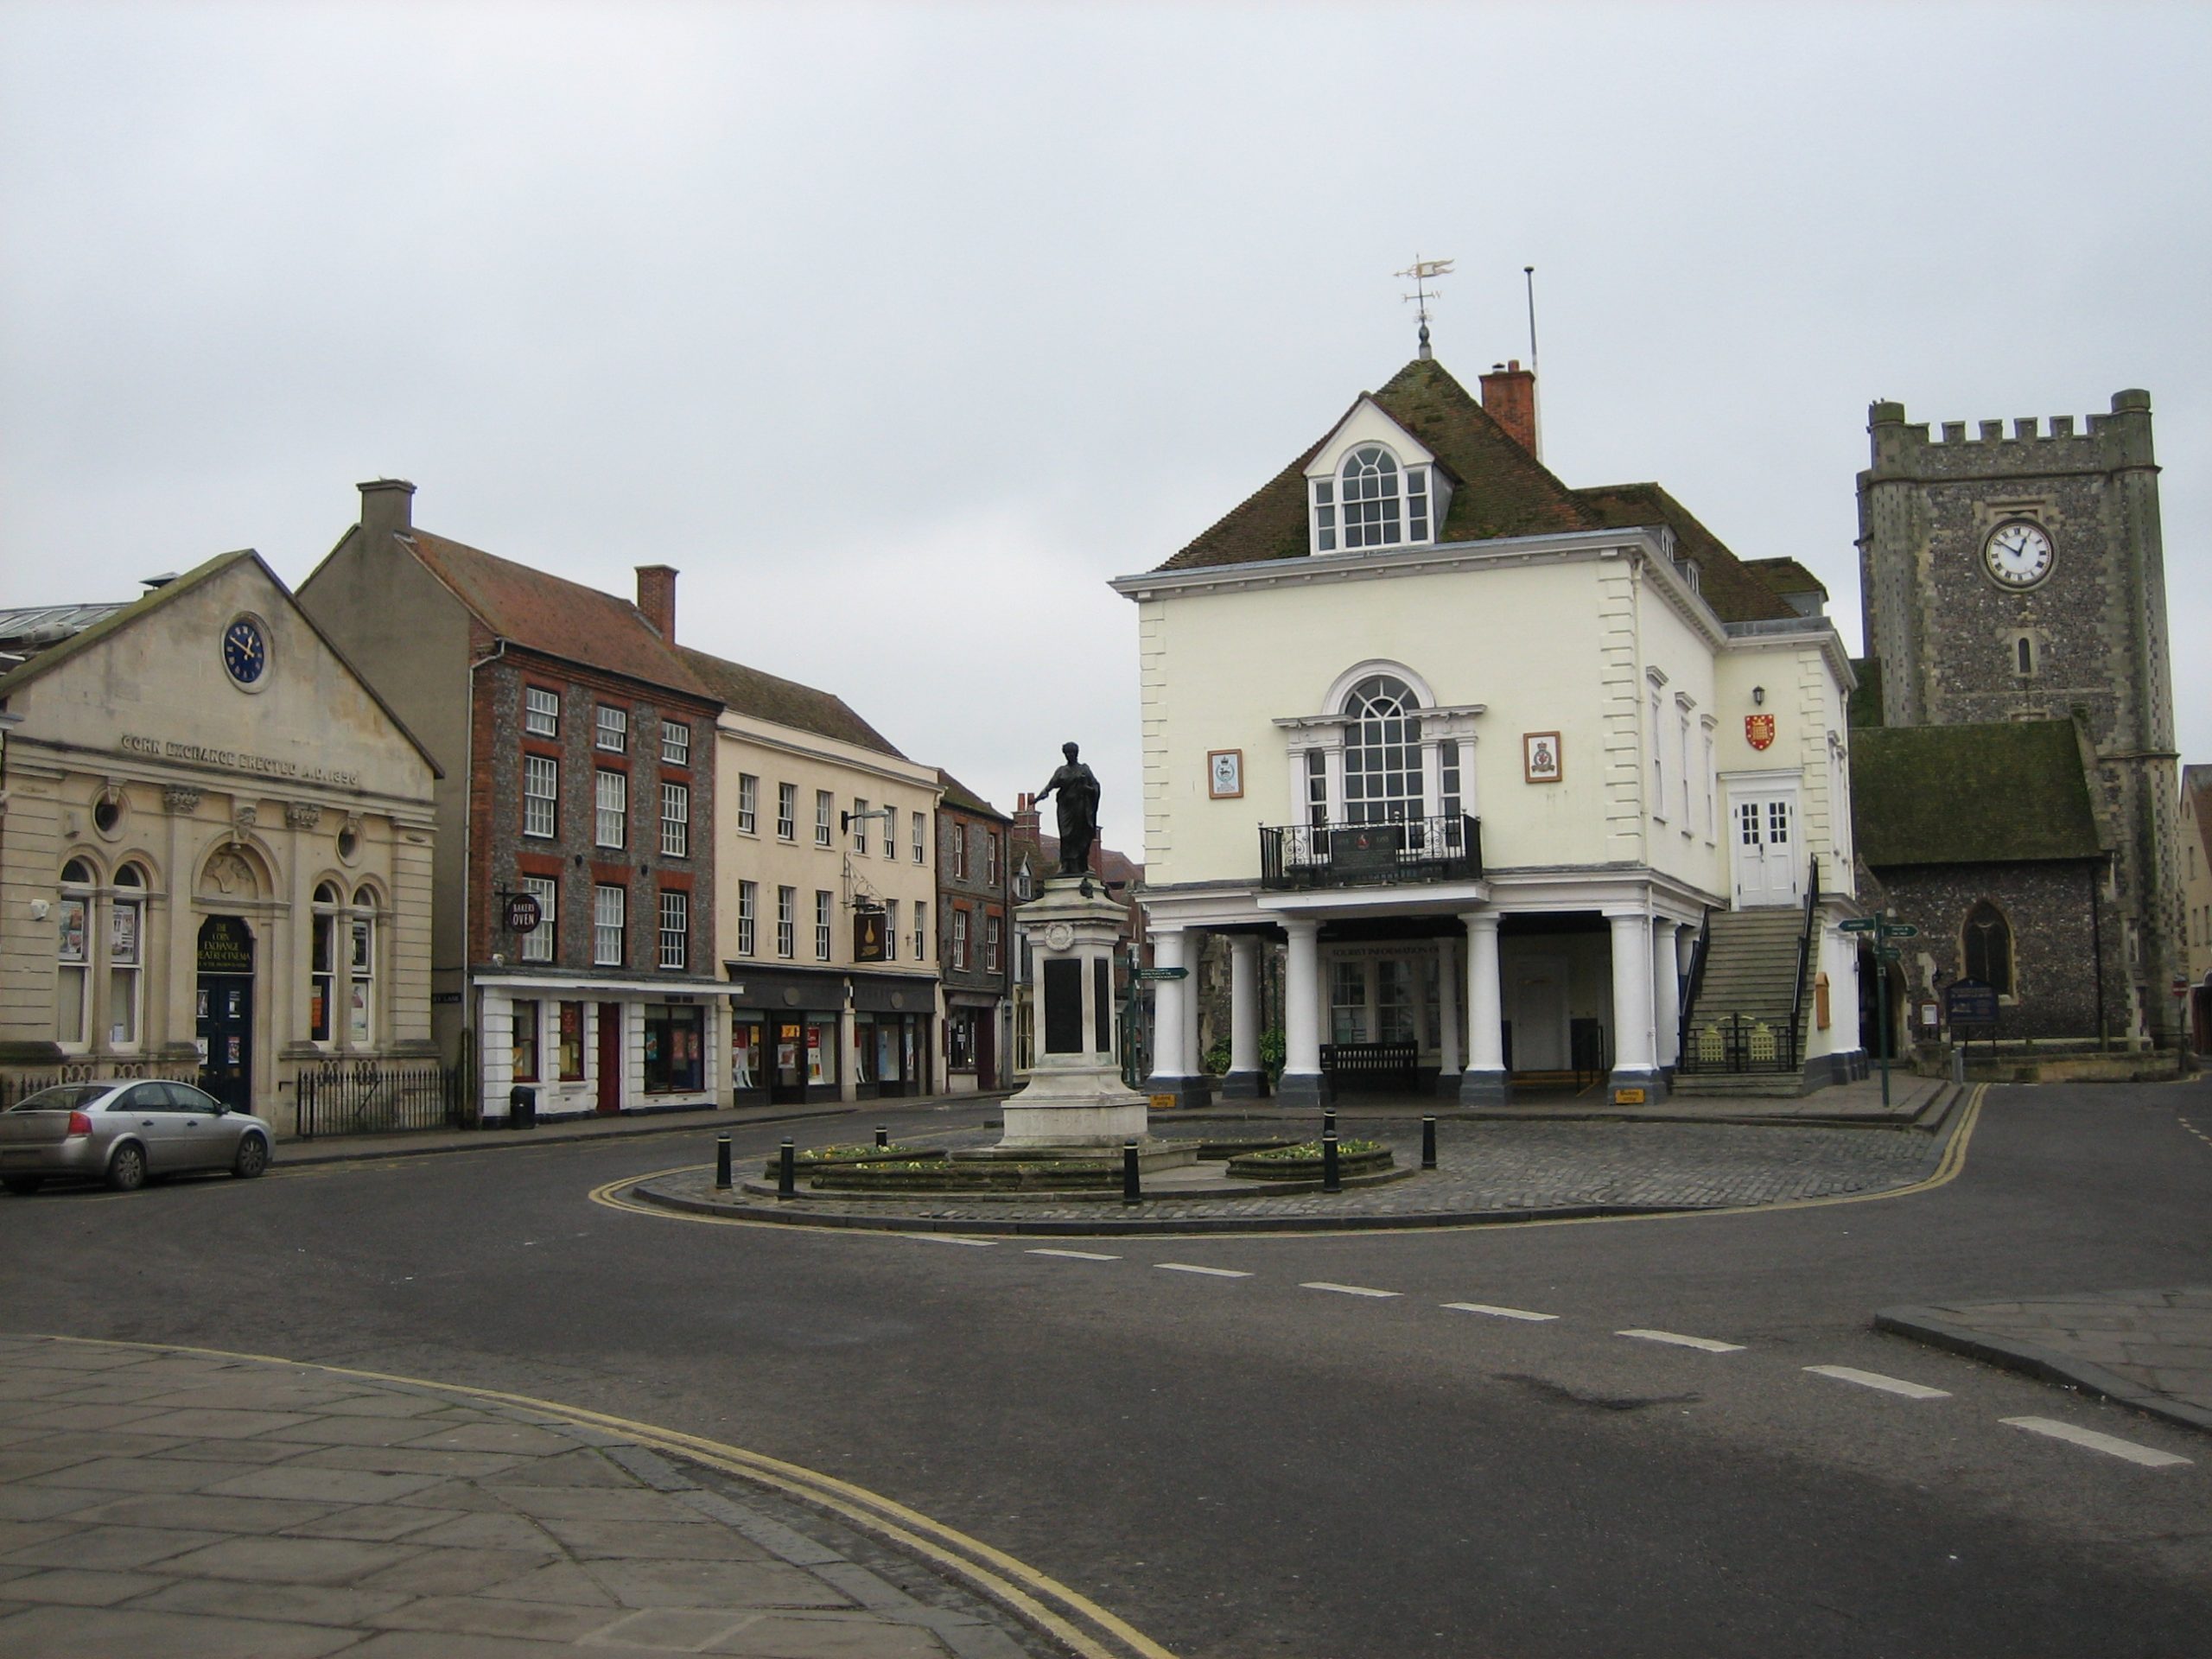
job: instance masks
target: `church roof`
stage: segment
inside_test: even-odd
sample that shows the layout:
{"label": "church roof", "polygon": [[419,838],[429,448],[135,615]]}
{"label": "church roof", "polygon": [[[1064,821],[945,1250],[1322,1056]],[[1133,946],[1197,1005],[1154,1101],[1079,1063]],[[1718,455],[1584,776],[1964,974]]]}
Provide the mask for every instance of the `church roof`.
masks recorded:
{"label": "church roof", "polygon": [[908,759],[838,696],[688,647],[677,646],[675,652],[715,698],[734,712],[839,741],[901,760]]}
{"label": "church roof", "polygon": [[[1620,485],[1593,490],[1572,490],[1516,440],[1438,361],[1415,359],[1368,397],[1432,452],[1455,484],[1439,541],[1476,542],[1517,536],[1666,524],[1675,530],[1680,552],[1699,560],[1705,598],[1723,621],[1783,619],[1796,614],[1770,589],[1745,570],[1726,546],[1656,484]],[[1256,491],[1159,568],[1176,570],[1310,556],[1306,468],[1343,421],[1343,417]]]}
{"label": "church roof", "polygon": [[1858,729],[1853,735],[1851,758],[1853,824],[1859,855],[1869,867],[2086,860],[2103,856],[2082,743],[2070,721],[2033,721],[2004,723]]}
{"label": "church roof", "polygon": [[493,634],[525,648],[707,700],[721,700],[692,671],[635,606],[627,600],[417,529],[410,529],[400,537],[423,563]]}

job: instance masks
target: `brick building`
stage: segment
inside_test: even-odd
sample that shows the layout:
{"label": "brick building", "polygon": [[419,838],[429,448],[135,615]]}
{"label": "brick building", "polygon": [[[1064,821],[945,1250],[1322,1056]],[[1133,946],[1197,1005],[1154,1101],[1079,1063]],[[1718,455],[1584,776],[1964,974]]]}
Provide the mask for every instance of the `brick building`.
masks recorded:
{"label": "brick building", "polygon": [[715,723],[721,705],[671,649],[675,570],[642,566],[636,604],[414,527],[411,483],[382,480],[361,485],[362,515],[300,589],[300,602],[378,684],[443,765],[434,875],[433,1028],[448,1060],[472,1059],[485,1118],[503,1118],[514,1085],[531,1087],[539,1113],[554,1116],[675,1109],[728,1103],[725,988],[713,973]]}
{"label": "brick building", "polygon": [[1009,853],[1013,821],[942,769],[938,779],[944,791],[937,812],[938,914],[941,919],[940,960],[945,1007],[945,1063],[947,1087],[951,1090],[990,1090],[1006,1085],[1011,1034],[1011,978],[1014,956],[1011,922],[1012,871]]}

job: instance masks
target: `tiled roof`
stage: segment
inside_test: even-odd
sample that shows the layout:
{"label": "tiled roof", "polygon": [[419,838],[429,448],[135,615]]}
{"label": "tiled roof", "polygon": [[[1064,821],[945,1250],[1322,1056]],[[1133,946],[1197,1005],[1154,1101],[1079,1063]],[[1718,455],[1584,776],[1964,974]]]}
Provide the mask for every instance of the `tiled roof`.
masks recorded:
{"label": "tiled roof", "polygon": [[[1552,532],[1666,524],[1674,528],[1681,551],[1699,560],[1705,598],[1724,621],[1784,619],[1796,614],[1764,584],[1746,572],[1726,546],[1656,484],[1631,484],[1592,490],[1572,490],[1511,436],[1440,363],[1415,359],[1372,395],[1373,401],[1434,454],[1456,483],[1439,540],[1465,542]],[[1159,568],[1169,570],[1310,556],[1306,468],[1343,416],[1278,474]]]}
{"label": "tiled roof", "polygon": [[494,634],[531,650],[709,700],[715,698],[632,601],[415,528],[403,535],[420,559]]}
{"label": "tiled roof", "polygon": [[689,647],[678,646],[675,651],[695,677],[705,684],[710,694],[735,713],[812,733],[904,760],[906,757],[836,695],[816,690]]}
{"label": "tiled roof", "polygon": [[1798,615],[1773,588],[1746,568],[1720,540],[1656,482],[1640,482],[1579,490],[1574,493],[1593,516],[1593,527],[1626,528],[1663,524],[1675,531],[1677,557],[1694,560],[1699,569],[1700,593],[1713,613],[1725,623],[1788,619]]}
{"label": "tiled roof", "polygon": [[[1440,534],[1443,540],[1473,540],[1587,527],[1571,492],[1502,428],[1439,362],[1415,359],[1371,396],[1375,403],[1432,451],[1457,485]],[[1310,554],[1305,467],[1344,417],[1341,417],[1275,477],[1159,568],[1178,569],[1306,556]]]}
{"label": "tiled roof", "polygon": [[1825,584],[1797,559],[1784,556],[1741,561],[1745,568],[1756,575],[1778,594],[1817,592],[1825,601],[1829,594]]}
{"label": "tiled roof", "polygon": [[946,771],[938,768],[938,778],[944,791],[942,804],[963,810],[992,817],[1011,823],[1011,818],[964,785]]}
{"label": "tiled roof", "polygon": [[2092,859],[2102,855],[2080,741],[2071,721],[2037,721],[1859,729],[1852,742],[1853,823],[1859,856],[1871,867]]}

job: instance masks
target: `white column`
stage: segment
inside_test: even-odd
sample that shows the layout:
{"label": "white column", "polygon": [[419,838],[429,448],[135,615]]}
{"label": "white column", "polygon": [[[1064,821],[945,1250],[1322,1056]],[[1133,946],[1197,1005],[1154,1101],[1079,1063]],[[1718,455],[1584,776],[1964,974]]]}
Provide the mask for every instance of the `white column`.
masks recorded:
{"label": "white column", "polygon": [[1194,930],[1187,938],[1185,957],[1191,976],[1184,983],[1185,1039],[1183,1048],[1185,1075],[1198,1077],[1205,1076],[1199,1018],[1202,1001],[1199,981],[1204,959],[1205,935]]}
{"label": "white column", "polygon": [[1283,924],[1288,940],[1285,982],[1286,1027],[1286,1065],[1279,1096],[1289,1103],[1317,1103],[1326,1091],[1320,1069],[1319,1047],[1318,921],[1287,918]]}
{"label": "white column", "polygon": [[1461,918],[1468,935],[1467,979],[1467,1056],[1459,1096],[1463,1103],[1497,1103],[1508,1098],[1509,1087],[1503,1057],[1498,945],[1500,915],[1496,910],[1465,913]]}
{"label": "white column", "polygon": [[[1177,1080],[1191,1074],[1186,1051],[1188,1027],[1185,1009],[1187,981],[1175,977],[1154,980],[1154,1077]],[[1172,969],[1185,966],[1185,934],[1181,928],[1154,926],[1149,935],[1155,968]]]}
{"label": "white column", "polygon": [[1458,957],[1456,940],[1449,936],[1439,939],[1436,963],[1439,992],[1437,1001],[1440,1027],[1437,1035],[1440,1055],[1440,1077],[1451,1080],[1461,1071],[1459,1011],[1453,995],[1454,966]]}
{"label": "white column", "polygon": [[1643,912],[1610,914],[1611,958],[1614,1082],[1632,1086],[1647,1086],[1656,1076],[1656,1064],[1653,1040],[1652,948],[1649,918]]}
{"label": "white column", "polygon": [[1255,935],[1241,934],[1230,937],[1230,1072],[1231,1077],[1255,1076],[1261,1071],[1258,971],[1260,941]]}
{"label": "white column", "polygon": [[1655,1002],[1655,1039],[1658,1064],[1664,1066],[1677,1064],[1681,1007],[1675,939],[1680,925],[1662,918],[1655,918],[1651,942]]}

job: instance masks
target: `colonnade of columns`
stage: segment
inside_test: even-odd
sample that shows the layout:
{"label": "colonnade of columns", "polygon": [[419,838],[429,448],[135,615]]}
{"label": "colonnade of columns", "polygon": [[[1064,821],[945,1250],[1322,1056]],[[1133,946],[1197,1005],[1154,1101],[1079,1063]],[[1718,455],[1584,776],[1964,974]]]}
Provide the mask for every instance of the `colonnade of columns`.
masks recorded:
{"label": "colonnade of columns", "polygon": [[[1681,993],[1696,935],[1688,925],[1642,909],[1606,912],[1611,946],[1612,1061],[1608,1087],[1643,1089],[1649,1103],[1664,1097],[1667,1071],[1679,1062]],[[1496,1104],[1510,1097],[1499,950],[1500,911],[1487,908],[1460,915],[1465,941],[1464,1056],[1459,1006],[1448,993],[1438,1000],[1439,1089],[1466,1104]],[[1189,946],[1187,929],[1155,925],[1150,933],[1156,968],[1188,968],[1192,976],[1154,981],[1154,1058],[1148,1091],[1176,1095],[1179,1104],[1203,1103],[1209,1093],[1198,1049],[1198,951]],[[1318,920],[1287,916],[1279,922],[1287,940],[1284,982],[1285,1064],[1275,1092],[1286,1104],[1319,1103],[1331,1091],[1321,1064],[1324,1024]],[[1230,1067],[1220,1085],[1224,1098],[1253,1098],[1268,1092],[1259,1041],[1263,1014],[1259,1003],[1260,938],[1236,933],[1230,936]],[[1438,983],[1448,988],[1458,976],[1459,938],[1448,935],[1436,941]]]}

